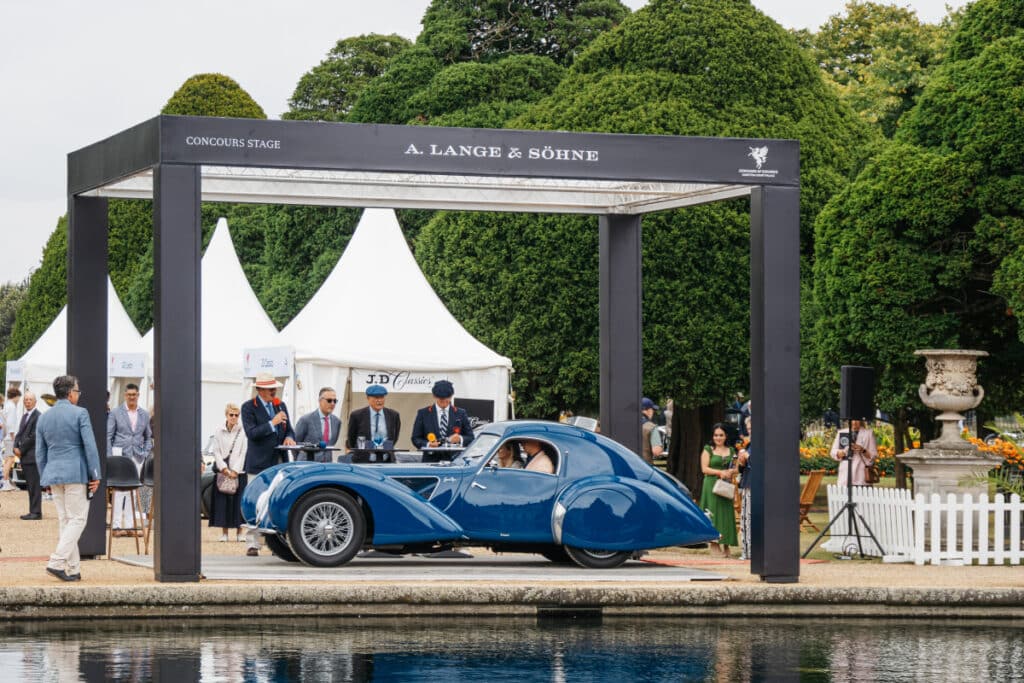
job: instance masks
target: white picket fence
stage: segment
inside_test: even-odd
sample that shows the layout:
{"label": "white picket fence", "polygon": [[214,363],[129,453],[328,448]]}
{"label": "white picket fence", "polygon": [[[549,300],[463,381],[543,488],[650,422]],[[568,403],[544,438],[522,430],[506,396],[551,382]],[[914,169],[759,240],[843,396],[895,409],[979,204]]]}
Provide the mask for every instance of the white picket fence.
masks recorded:
{"label": "white picket fence", "polygon": [[[909,490],[871,487],[853,487],[853,496],[857,511],[867,523],[881,547],[874,543],[857,519],[861,545],[848,529],[848,513],[844,512],[830,528],[830,538],[821,548],[834,552],[859,553],[861,546],[865,555],[880,556],[887,562],[941,563],[1020,564],[1024,555],[1021,533],[1021,521],[1024,506],[1016,493],[1007,499],[1000,493],[990,502],[987,495],[980,496],[977,501],[968,493],[959,499],[950,493],[944,502],[937,493],[926,499],[922,494],[912,499]],[[834,519],[846,502],[846,489],[828,485],[829,519]]]}
{"label": "white picket fence", "polygon": [[[879,557],[888,562],[908,562],[913,560],[914,547],[914,503],[909,490],[877,487],[854,486],[852,491],[857,513],[865,520],[881,546],[876,545],[863,527],[860,519],[856,520],[860,538],[860,546],[856,538],[848,529],[848,512],[843,512],[830,529],[830,538],[820,547],[831,552],[859,553],[862,547],[865,555]],[[846,503],[847,489],[830,483],[827,487],[830,520],[834,519]]]}
{"label": "white picket fence", "polygon": [[[914,562],[919,565],[927,563],[1000,564],[1008,562],[1013,565],[1021,564],[1022,555],[1021,538],[1021,515],[1024,508],[1018,495],[1013,493],[1007,502],[1003,494],[997,494],[991,503],[984,493],[975,502],[970,494],[965,494],[959,502],[954,494],[948,494],[945,503],[938,494],[933,494],[928,502],[922,494],[915,499],[915,541]],[[1009,518],[1009,535],[1005,532]],[[926,550],[926,534],[930,542]]]}

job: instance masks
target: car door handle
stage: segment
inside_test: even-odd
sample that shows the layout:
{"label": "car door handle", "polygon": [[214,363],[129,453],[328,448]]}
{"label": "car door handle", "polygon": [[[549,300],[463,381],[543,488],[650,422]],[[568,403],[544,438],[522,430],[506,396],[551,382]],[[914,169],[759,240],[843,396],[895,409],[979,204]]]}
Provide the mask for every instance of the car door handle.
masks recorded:
{"label": "car door handle", "polygon": [[475,481],[472,484],[473,487],[476,487],[486,491],[487,487]]}

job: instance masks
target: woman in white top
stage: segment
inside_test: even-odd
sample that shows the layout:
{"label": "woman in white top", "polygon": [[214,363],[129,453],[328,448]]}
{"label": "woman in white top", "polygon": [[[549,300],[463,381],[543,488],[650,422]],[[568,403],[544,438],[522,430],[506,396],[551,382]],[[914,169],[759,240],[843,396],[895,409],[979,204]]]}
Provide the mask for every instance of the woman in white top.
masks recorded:
{"label": "woman in white top", "polygon": [[214,470],[230,479],[237,480],[238,484],[235,494],[225,494],[214,485],[210,526],[222,528],[223,532],[220,541],[224,542],[228,540],[228,529],[236,528],[236,541],[244,542],[245,538],[240,529],[243,520],[240,509],[240,503],[247,479],[244,470],[244,465],[247,440],[239,422],[240,410],[238,404],[228,403],[225,410],[226,421],[224,425],[218,428],[214,436],[212,450],[215,459]]}

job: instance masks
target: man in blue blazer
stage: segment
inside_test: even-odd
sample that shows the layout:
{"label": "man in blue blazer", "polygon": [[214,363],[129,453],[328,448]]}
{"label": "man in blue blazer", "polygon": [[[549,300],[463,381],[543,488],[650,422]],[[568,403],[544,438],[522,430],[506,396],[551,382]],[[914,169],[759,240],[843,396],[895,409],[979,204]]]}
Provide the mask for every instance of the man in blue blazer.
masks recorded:
{"label": "man in blue blazer", "polygon": [[[466,447],[473,441],[474,435],[467,411],[456,407],[452,400],[454,389],[452,383],[447,380],[440,380],[432,386],[432,393],[435,399],[433,404],[417,411],[412,433],[412,442],[417,448],[436,447],[445,443]],[[432,434],[436,438],[432,440],[427,437]]]}
{"label": "man in blue blazer", "polygon": [[[255,475],[276,464],[281,460],[281,451],[275,450],[278,445],[295,445],[295,434],[291,425],[286,405],[276,397],[277,389],[283,387],[270,373],[261,373],[256,376],[253,386],[256,390],[257,396],[241,405],[241,417],[244,431],[248,440],[244,469],[247,474]],[[261,535],[254,532],[249,532],[247,556],[257,556]]]}
{"label": "man in blue blazer", "polygon": [[41,486],[51,488],[60,526],[60,536],[55,550],[46,567],[47,572],[63,581],[76,581],[81,579],[78,542],[87,522],[90,499],[100,484],[100,464],[97,446],[88,412],[77,405],[80,394],[77,377],[67,375],[56,378],[53,385],[57,403],[38,419],[36,431],[36,460],[40,475]]}
{"label": "man in blue blazer", "polygon": [[[131,458],[140,472],[147,457],[151,454],[153,446],[153,436],[150,417],[147,411],[138,404],[140,393],[138,385],[130,383],[125,386],[125,402],[108,413],[106,429],[107,438],[106,451],[107,457],[116,454]],[[133,526],[133,517],[129,507],[131,498],[129,492],[114,492],[112,505],[113,511],[112,522],[115,536],[135,532],[120,532],[121,529]],[[150,508],[152,493],[150,487],[143,487],[140,492],[141,510],[136,510],[134,519],[145,522],[145,515]]]}
{"label": "man in blue blazer", "polygon": [[[296,440],[300,443],[321,443],[327,446],[334,446],[338,440],[341,429],[341,420],[333,414],[338,399],[335,390],[329,387],[320,388],[318,400],[319,408],[305,415],[299,419],[295,429]],[[300,452],[299,457],[306,460],[313,460],[317,462],[332,462],[332,452],[324,450],[313,452]]]}

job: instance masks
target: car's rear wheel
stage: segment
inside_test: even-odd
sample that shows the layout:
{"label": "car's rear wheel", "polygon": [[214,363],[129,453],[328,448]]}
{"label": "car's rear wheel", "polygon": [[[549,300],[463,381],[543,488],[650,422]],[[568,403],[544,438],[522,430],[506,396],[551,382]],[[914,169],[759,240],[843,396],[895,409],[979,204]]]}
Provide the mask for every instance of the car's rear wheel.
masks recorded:
{"label": "car's rear wheel", "polygon": [[285,539],[277,535],[267,533],[264,537],[267,546],[275,556],[288,562],[298,562],[299,560],[288,545]]}
{"label": "car's rear wheel", "polygon": [[618,567],[631,557],[631,552],[597,550],[578,548],[570,546],[563,546],[570,559],[578,565],[585,568],[606,569]]}
{"label": "car's rear wheel", "polygon": [[288,539],[291,548],[300,561],[311,566],[322,567],[336,567],[348,562],[361,550],[365,532],[365,522],[362,511],[354,499],[347,493],[333,489],[317,489],[307,494],[296,503],[290,512]]}

